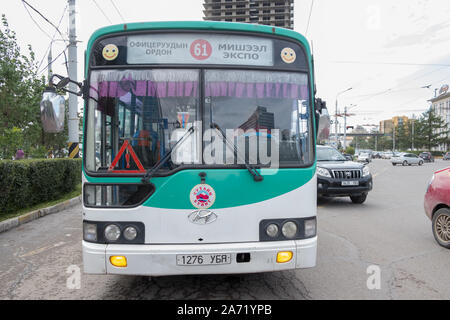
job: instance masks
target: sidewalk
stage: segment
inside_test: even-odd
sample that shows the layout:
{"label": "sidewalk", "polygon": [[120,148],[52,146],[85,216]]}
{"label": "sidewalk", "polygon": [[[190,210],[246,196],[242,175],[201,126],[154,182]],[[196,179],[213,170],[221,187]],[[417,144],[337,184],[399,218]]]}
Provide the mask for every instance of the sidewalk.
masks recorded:
{"label": "sidewalk", "polygon": [[0,233],[5,232],[21,225],[40,218],[50,214],[57,213],[65,209],[73,206],[81,202],[81,195],[76,197],[57,204],[53,206],[36,210],[25,214],[20,216],[5,220],[0,222]]}

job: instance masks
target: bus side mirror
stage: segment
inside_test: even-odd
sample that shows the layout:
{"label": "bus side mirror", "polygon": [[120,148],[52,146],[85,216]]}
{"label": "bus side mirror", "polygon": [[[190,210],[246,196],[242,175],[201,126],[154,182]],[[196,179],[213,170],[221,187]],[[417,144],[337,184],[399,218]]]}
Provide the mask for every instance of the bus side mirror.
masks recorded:
{"label": "bus side mirror", "polygon": [[[56,93],[56,89],[60,90],[80,96],[88,96],[84,91],[89,89],[81,83],[75,82],[68,77],[64,77],[57,74],[53,74],[49,81],[50,85],[44,91],[40,105],[41,119],[44,131],[48,133],[59,133],[64,130],[65,110],[65,101],[64,97]],[[79,90],[78,93],[65,88],[69,83],[73,83],[78,86]],[[54,78],[58,78],[59,82],[56,84],[52,83]]]}
{"label": "bus side mirror", "polygon": [[321,100],[322,99],[318,98],[316,99],[315,100],[315,105],[316,111],[315,109],[316,131],[316,138],[318,141],[321,140],[328,139],[330,132],[330,117],[328,111],[326,107],[326,102]]}
{"label": "bus side mirror", "polygon": [[41,119],[44,131],[48,133],[59,133],[64,130],[65,110],[65,100],[62,96],[57,94],[55,87],[47,87],[44,91],[40,105]]}

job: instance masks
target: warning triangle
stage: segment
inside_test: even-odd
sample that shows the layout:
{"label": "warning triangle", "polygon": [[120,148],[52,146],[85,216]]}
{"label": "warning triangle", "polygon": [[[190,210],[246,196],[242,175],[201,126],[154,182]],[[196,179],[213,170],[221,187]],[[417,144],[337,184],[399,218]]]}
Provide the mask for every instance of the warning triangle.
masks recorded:
{"label": "warning triangle", "polygon": [[[111,164],[108,169],[108,172],[117,173],[145,173],[146,171],[139,160],[134,151],[128,140],[126,140],[121,147],[118,153]],[[127,153],[125,154],[126,164],[126,168],[130,168],[130,155],[136,164],[139,170],[124,170],[122,169],[118,170],[114,170],[115,167],[118,162],[126,150]]]}

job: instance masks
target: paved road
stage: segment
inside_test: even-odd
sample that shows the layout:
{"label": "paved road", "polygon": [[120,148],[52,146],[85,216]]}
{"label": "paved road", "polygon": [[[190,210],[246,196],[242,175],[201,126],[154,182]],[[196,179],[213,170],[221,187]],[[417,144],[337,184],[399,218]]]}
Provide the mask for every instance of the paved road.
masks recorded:
{"label": "paved road", "polygon": [[[161,277],[157,278],[139,277],[81,275],[81,289],[68,289],[66,284],[71,275],[67,268],[82,268],[81,249],[81,215],[79,206],[29,223],[0,235],[0,299],[450,299],[450,251],[437,246],[431,232],[431,224],[423,212],[423,197],[427,183],[433,172],[450,164],[440,161],[419,167],[393,167],[387,160],[375,160],[370,165],[374,178],[374,188],[364,205],[354,205],[346,198],[320,200],[318,204],[319,241],[318,264],[316,268],[296,271],[232,276],[220,275]],[[380,289],[368,290],[367,285],[367,268],[374,265],[379,267],[381,278]]]}

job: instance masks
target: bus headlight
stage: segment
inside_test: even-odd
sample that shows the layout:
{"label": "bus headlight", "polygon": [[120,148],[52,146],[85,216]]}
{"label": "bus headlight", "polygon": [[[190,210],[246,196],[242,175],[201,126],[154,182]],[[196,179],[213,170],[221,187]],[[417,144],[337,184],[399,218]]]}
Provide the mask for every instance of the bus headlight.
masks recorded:
{"label": "bus headlight", "polygon": [[116,225],[115,224],[111,224],[106,227],[104,232],[105,238],[109,241],[114,241],[118,240],[121,234],[120,228]]}
{"label": "bus headlight", "polygon": [[135,239],[137,235],[137,231],[135,227],[130,226],[126,228],[125,229],[123,233],[125,239],[131,241]]}
{"label": "bus headlight", "polygon": [[294,238],[297,232],[297,228],[298,230],[296,223],[291,221],[287,221],[289,222],[284,223],[282,227],[282,232],[285,237],[290,239]]}
{"label": "bus headlight", "polygon": [[274,239],[278,234],[279,229],[277,225],[272,223],[273,224],[269,224],[266,229],[266,234]]}
{"label": "bus headlight", "polygon": [[309,219],[304,221],[304,233],[305,237],[314,237],[316,234],[316,219]]}
{"label": "bus headlight", "polygon": [[[290,217],[292,218],[267,219],[261,220],[259,224],[259,241],[275,241],[298,240],[307,239],[316,236],[316,216],[308,216],[310,217],[298,218]],[[138,230],[138,238],[139,236],[139,228]]]}

